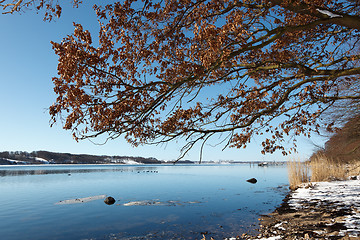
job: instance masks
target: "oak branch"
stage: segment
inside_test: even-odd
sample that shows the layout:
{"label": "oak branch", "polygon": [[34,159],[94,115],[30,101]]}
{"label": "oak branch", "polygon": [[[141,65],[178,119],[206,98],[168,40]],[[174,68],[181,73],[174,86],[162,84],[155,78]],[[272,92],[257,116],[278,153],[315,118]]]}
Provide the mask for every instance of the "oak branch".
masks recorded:
{"label": "oak branch", "polygon": [[[170,0],[160,1],[146,0],[140,1],[127,0],[106,5],[101,0],[94,7],[100,23],[99,42],[93,43],[91,33],[79,24],[74,25],[75,29],[73,34],[64,38],[61,43],[53,42],[53,49],[59,57],[58,76],[53,78],[57,99],[49,109],[54,123],[60,118],[64,118],[64,128],[72,131],[76,140],[106,135],[110,139],[123,136],[133,145],[169,142],[182,138],[187,140],[183,154],[200,141],[202,145],[216,135],[224,147],[244,148],[257,135],[263,135],[262,153],[270,153],[279,150],[286,154],[296,149],[296,136],[303,135],[308,136],[322,127],[318,119],[337,102],[354,102],[360,99],[358,88],[360,71],[359,58],[360,5],[358,0]],[[289,137],[294,139],[294,147],[286,149],[283,143]]]}

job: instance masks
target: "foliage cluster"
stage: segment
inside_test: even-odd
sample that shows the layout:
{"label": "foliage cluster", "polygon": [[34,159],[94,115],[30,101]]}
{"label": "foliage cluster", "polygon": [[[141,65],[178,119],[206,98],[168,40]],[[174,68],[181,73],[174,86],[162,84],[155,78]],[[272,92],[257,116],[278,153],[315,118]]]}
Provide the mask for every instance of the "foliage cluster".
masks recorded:
{"label": "foliage cluster", "polygon": [[[184,154],[197,143],[204,143],[215,136],[226,147],[242,148],[247,146],[256,135],[263,135],[262,153],[272,153],[278,150],[286,154],[296,149],[295,137],[293,147],[285,150],[284,139],[301,135],[309,137],[312,132],[319,132],[321,115],[338,102],[345,102],[360,98],[357,88],[359,72],[360,5],[358,0],[181,0],[125,0],[108,4],[100,1],[94,6],[100,25],[99,42],[93,43],[93,35],[79,23],[74,24],[74,33],[64,38],[60,43],[52,42],[55,53],[59,56],[58,75],[53,78],[57,100],[50,108],[53,123],[62,119],[64,128],[72,131],[76,140],[104,135],[111,139],[123,136],[133,145],[149,143],[164,143],[182,138],[188,140],[183,149]],[[46,8],[46,19],[61,14],[61,7],[49,0],[1,0],[0,4],[9,12],[15,12],[32,4],[39,9]],[[324,126],[331,130],[333,125],[328,123]],[[76,7],[81,1],[73,0]]]}

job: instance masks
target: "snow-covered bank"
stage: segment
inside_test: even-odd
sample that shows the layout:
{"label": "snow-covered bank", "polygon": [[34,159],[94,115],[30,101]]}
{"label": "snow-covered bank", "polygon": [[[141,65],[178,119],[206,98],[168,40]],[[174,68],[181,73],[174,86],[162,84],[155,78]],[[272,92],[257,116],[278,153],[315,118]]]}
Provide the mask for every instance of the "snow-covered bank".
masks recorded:
{"label": "snow-covered bank", "polygon": [[262,216],[259,236],[245,236],[241,239],[260,239],[264,240],[275,239],[287,239],[291,240],[302,239],[343,239],[349,240],[360,239],[360,181],[357,176],[357,180],[353,180],[326,182],[318,182],[304,185],[293,192],[285,199],[283,204],[274,212],[266,216]]}
{"label": "snow-covered bank", "polygon": [[321,182],[313,183],[311,187],[303,187],[296,190],[289,201],[289,205],[295,209],[301,209],[305,206],[301,203],[305,202],[312,204],[318,205],[322,202],[327,202],[335,208],[339,210],[350,211],[345,217],[343,221],[347,229],[340,231],[340,235],[344,237],[347,233],[351,237],[360,237],[360,180],[349,180],[347,181]]}

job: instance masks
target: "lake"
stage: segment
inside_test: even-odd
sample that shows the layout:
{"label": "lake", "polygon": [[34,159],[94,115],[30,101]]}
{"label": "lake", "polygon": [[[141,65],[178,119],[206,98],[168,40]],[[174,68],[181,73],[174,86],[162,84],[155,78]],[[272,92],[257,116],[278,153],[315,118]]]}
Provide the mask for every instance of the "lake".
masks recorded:
{"label": "lake", "polygon": [[[287,166],[277,166],[261,167],[248,164],[208,165],[55,165],[32,166],[0,166],[0,239],[12,240],[27,239],[44,240],[119,239],[201,239],[203,233],[216,239],[232,237],[246,233],[256,233],[259,215],[270,213],[279,206],[288,192]],[[112,206],[104,203],[105,195],[113,197],[116,201]],[[245,181],[250,178],[255,178],[259,181],[255,185]]]}

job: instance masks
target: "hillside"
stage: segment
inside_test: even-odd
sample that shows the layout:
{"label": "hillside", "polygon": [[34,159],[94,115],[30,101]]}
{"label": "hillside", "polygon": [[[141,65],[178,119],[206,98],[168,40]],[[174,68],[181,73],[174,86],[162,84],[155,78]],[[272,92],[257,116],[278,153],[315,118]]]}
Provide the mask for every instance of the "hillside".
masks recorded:
{"label": "hillside", "polygon": [[30,153],[21,151],[11,152],[6,151],[4,152],[0,152],[0,165],[10,165],[33,164],[115,164],[159,164],[164,163],[154,158],[135,157],[123,156],[110,156],[102,155],[104,156],[81,154],[59,153],[44,151],[35,151]]}
{"label": "hillside", "polygon": [[342,162],[347,163],[345,162],[359,161],[360,157],[360,116],[357,115],[349,119],[344,125],[344,126],[336,131],[326,143],[324,149],[317,152],[311,157],[315,159],[318,154],[322,154],[333,161],[338,162]]}

